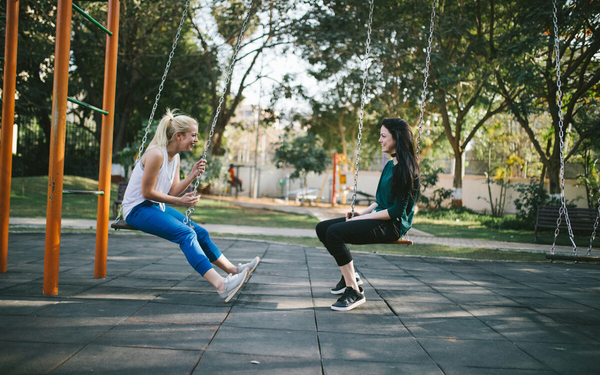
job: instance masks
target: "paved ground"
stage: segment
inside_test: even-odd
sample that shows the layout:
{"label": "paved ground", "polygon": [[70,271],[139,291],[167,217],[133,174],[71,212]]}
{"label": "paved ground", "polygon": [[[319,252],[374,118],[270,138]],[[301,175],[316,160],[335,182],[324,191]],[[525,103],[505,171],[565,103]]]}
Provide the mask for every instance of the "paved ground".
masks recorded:
{"label": "paved ground", "polygon": [[109,236],[108,278],[93,279],[94,234],[62,234],[59,296],[42,297],[44,234],[10,234],[7,273],[0,275],[0,373],[5,374],[191,374],[493,374],[600,374],[600,266],[587,264],[483,262],[356,254],[355,263],[365,282],[366,304],[348,313],[333,312],[329,307],[336,299],[328,291],[340,277],[336,265],[325,250],[261,242],[219,240],[215,242],[233,262],[246,261],[259,254],[263,260],[236,301],[225,305],[207,283],[192,270],[179,250],[170,243],[146,235]]}

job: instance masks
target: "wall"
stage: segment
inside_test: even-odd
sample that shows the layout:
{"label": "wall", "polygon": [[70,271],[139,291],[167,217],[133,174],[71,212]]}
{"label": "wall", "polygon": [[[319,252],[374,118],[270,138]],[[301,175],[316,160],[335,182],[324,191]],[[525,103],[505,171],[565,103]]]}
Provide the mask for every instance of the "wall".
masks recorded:
{"label": "wall", "polygon": [[[488,191],[485,176],[465,175],[463,179],[463,205],[479,212],[490,211],[490,204],[478,197],[488,199]],[[279,180],[292,173],[294,169],[278,169],[274,167],[263,166],[261,167],[259,194],[263,197],[282,198],[282,190]],[[330,202],[331,192],[331,171],[329,171],[325,180],[325,174],[317,175],[310,173],[307,180],[308,186],[321,189],[324,185],[322,196],[323,202]],[[358,190],[371,194],[375,194],[380,175],[380,171],[359,171]],[[577,207],[587,207],[585,197],[585,188],[575,186],[577,180],[565,180],[565,198],[570,201],[579,198],[575,203]],[[239,170],[239,177],[244,181],[244,192],[240,194],[247,197],[250,193],[250,174],[253,166],[241,166]],[[512,201],[519,197],[515,188],[509,188],[507,192],[505,213],[513,214],[517,211]],[[452,188],[453,175],[445,174],[440,174],[437,187]],[[302,188],[300,179],[290,180],[290,191]],[[510,186],[520,183],[529,184],[529,179],[516,178],[511,180]],[[353,177],[351,171],[347,175],[347,182],[345,186],[351,189],[353,188]],[[500,186],[492,184],[492,194],[494,199],[499,196]],[[428,190],[425,194],[429,196],[432,192]],[[347,197],[351,199],[351,190]],[[548,180],[546,180],[546,188],[548,185]]]}

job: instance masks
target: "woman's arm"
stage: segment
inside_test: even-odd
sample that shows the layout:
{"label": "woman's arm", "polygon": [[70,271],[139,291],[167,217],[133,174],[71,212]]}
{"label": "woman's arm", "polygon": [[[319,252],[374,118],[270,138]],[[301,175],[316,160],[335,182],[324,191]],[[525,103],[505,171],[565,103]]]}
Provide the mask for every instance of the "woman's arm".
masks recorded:
{"label": "woman's arm", "polygon": [[190,185],[199,174],[203,174],[205,170],[206,160],[202,159],[197,162],[193,166],[191,171],[184,180],[180,181],[179,178],[179,166],[178,164],[176,174],[171,188],[168,195],[178,196]]}
{"label": "woman's arm", "polygon": [[352,219],[351,220],[348,216],[346,221],[363,220],[368,220],[366,219],[375,220],[391,220],[391,218],[389,214],[387,209],[381,211],[373,212],[366,214],[361,214],[356,216]]}
{"label": "woman's arm", "polygon": [[144,168],[141,187],[142,195],[145,199],[168,204],[188,206],[188,207],[196,204],[199,198],[199,197],[192,198],[191,195],[185,195],[182,197],[173,196],[159,192],[155,188],[159,172],[163,162],[163,155],[161,150],[154,148],[148,151],[142,160]]}

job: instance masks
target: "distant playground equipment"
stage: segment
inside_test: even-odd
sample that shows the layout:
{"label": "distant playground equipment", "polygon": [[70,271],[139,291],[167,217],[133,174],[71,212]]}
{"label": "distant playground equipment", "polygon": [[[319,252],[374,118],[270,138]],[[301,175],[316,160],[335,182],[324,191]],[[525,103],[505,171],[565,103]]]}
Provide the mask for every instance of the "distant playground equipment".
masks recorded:
{"label": "distant playground equipment", "polygon": [[[316,199],[316,203],[319,203],[329,177],[329,173],[332,172],[331,206],[335,206],[337,203],[337,198],[342,197],[342,204],[346,204],[346,195],[352,189],[346,187],[347,179],[346,174],[350,169],[354,175],[354,167],[352,161],[344,154],[339,154],[337,153],[333,155],[333,166],[326,173],[322,186]],[[342,166],[347,166],[346,171],[343,170]]]}

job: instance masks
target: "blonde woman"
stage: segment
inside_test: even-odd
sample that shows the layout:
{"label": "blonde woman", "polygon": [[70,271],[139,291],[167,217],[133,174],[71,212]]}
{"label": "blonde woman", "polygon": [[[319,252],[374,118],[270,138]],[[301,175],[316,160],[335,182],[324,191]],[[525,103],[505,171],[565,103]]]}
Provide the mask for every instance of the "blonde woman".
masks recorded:
{"label": "blonde woman", "polygon": [[[191,151],[198,141],[198,123],[190,117],[168,110],[166,114],[161,120],[155,135],[141,159],[134,169],[123,199],[123,210],[125,219],[128,224],[144,232],[152,234],[178,244],[192,267],[215,287],[225,302],[229,302],[241,288],[260,261],[259,257],[248,263],[235,266],[225,257],[211,240],[207,231],[193,222],[191,227],[183,223],[186,216],[165,204],[192,207],[200,200],[198,196],[194,197],[192,193],[182,194],[194,179],[205,171],[206,160],[202,159],[193,165],[191,173],[181,181],[179,177],[180,160],[179,153],[183,151]],[[229,274],[225,279],[214,270],[213,264]]]}

